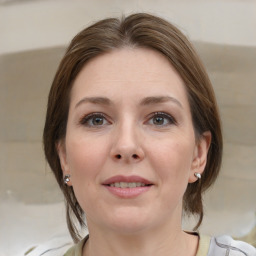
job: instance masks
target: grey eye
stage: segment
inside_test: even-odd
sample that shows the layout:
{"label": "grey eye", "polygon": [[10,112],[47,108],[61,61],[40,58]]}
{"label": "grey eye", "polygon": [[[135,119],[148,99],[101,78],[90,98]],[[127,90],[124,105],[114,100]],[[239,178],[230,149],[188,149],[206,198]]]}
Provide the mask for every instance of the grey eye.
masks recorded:
{"label": "grey eye", "polygon": [[109,124],[109,123],[104,115],[100,113],[94,113],[90,114],[81,119],[80,123],[85,126],[90,127],[95,127],[100,126],[98,127],[103,126]]}
{"label": "grey eye", "polygon": [[166,121],[165,118],[164,118],[160,116],[157,116],[153,118],[153,123],[156,125],[163,125],[165,122]]}
{"label": "grey eye", "polygon": [[91,119],[91,123],[94,125],[103,125],[104,123],[104,118],[102,117],[94,117]]}
{"label": "grey eye", "polygon": [[158,112],[154,113],[152,117],[149,119],[148,123],[155,126],[165,126],[173,124],[176,124],[176,122],[174,118],[170,115],[166,113],[161,112]]}

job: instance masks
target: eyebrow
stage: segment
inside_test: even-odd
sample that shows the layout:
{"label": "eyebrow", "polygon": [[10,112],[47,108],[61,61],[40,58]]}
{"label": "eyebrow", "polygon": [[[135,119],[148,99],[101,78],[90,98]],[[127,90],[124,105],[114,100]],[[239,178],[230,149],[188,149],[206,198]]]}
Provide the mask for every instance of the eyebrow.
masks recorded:
{"label": "eyebrow", "polygon": [[90,103],[102,105],[111,105],[111,103],[110,99],[109,99],[105,97],[86,97],[82,99],[75,105],[75,109],[76,108],[80,105],[84,103]]}
{"label": "eyebrow", "polygon": [[[152,97],[147,97],[143,99],[142,100],[140,103],[141,106],[157,104],[168,102],[170,101],[176,104],[180,107],[183,108],[182,104],[176,98],[169,96],[150,96]],[[89,103],[103,105],[109,106],[113,104],[112,103],[110,99],[105,97],[86,97],[82,99],[75,105],[75,109],[76,108],[80,105],[85,103]]]}
{"label": "eyebrow", "polygon": [[162,103],[168,102],[170,101],[176,104],[180,107],[183,108],[182,104],[175,98],[170,96],[155,96],[157,97],[153,96],[155,97],[147,97],[142,100],[140,104],[140,105],[144,106],[145,105],[150,105]]}

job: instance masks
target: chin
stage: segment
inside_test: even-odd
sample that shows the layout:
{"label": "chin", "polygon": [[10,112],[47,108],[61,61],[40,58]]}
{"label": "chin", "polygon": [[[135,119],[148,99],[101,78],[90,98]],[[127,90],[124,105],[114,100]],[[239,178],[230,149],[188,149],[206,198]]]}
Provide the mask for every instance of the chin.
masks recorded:
{"label": "chin", "polygon": [[154,224],[154,219],[153,221],[152,215],[149,215],[150,211],[144,212],[140,209],[122,209],[124,210],[119,209],[119,211],[115,211],[111,216],[111,220],[109,221],[109,225],[111,229],[117,232],[125,234],[132,234],[140,232],[147,229]]}

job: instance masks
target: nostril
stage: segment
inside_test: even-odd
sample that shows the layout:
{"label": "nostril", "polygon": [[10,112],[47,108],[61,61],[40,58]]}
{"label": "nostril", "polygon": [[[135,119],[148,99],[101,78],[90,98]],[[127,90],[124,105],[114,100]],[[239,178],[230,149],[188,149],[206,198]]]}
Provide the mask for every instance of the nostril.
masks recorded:
{"label": "nostril", "polygon": [[137,154],[133,154],[132,156],[134,159],[138,159],[139,158]]}
{"label": "nostril", "polygon": [[[132,156],[131,154],[131,158],[136,160],[140,158],[137,154],[133,154]],[[115,157],[117,159],[123,159],[123,157],[121,154],[116,154]],[[124,156],[125,159],[127,157],[125,156]]]}

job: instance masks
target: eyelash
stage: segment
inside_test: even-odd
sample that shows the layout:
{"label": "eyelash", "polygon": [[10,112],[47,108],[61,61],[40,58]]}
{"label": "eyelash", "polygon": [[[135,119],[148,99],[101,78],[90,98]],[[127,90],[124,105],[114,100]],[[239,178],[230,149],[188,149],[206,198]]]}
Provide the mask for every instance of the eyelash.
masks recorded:
{"label": "eyelash", "polygon": [[[100,127],[107,124],[104,123],[105,122],[107,122],[109,124],[111,124],[108,120],[106,116],[102,113],[92,113],[85,116],[80,119],[79,124],[89,127],[93,128],[94,127]],[[166,122],[168,123],[158,125],[153,123],[149,125],[151,125],[159,127],[163,127],[174,124],[177,124],[176,120],[170,115],[164,112],[155,112],[150,115],[148,120],[144,123],[150,123],[150,122],[153,118],[160,117],[168,121]],[[94,120],[93,119],[93,118],[97,118],[98,117],[103,119],[103,122],[103,124],[97,125],[89,123]]]}
{"label": "eyelash", "polygon": [[106,121],[109,123],[110,123],[107,119],[107,117],[102,113],[93,113],[89,114],[85,116],[80,119],[79,124],[89,127],[103,126],[104,124],[99,125],[91,124],[88,122],[93,121],[93,118],[97,118],[98,117],[103,119],[103,122]]}
{"label": "eyelash", "polygon": [[147,122],[151,122],[149,121],[156,117],[160,117],[164,119],[167,119],[167,121],[169,123],[165,124],[159,124],[161,125],[152,124],[150,125],[161,126],[166,126],[174,124],[175,124],[176,126],[177,122],[174,117],[164,112],[156,112],[152,114]]}

